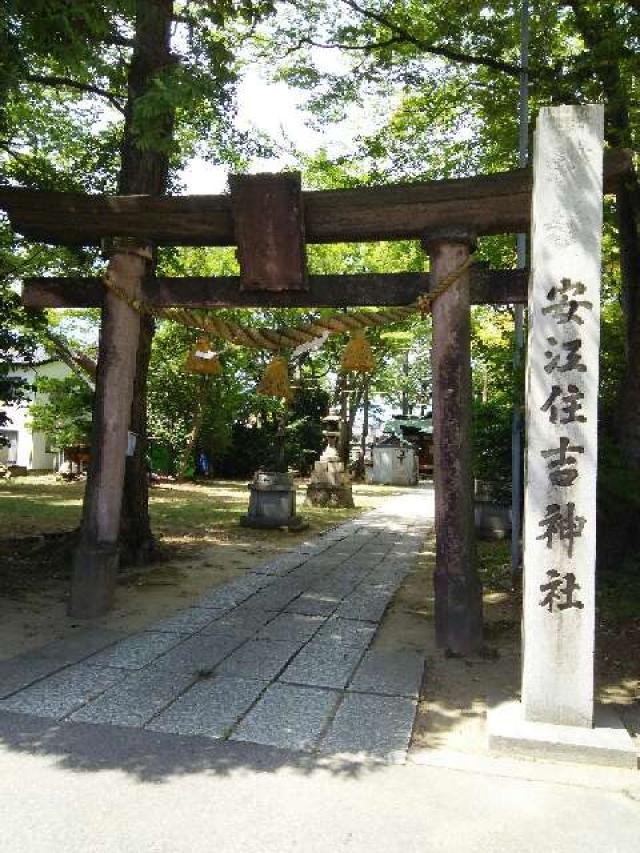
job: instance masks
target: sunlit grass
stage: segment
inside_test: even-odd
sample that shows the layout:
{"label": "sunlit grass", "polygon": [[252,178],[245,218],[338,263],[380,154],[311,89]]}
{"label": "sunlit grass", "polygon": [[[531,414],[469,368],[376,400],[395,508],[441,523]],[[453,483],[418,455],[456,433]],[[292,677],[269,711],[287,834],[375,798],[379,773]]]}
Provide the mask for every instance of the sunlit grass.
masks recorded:
{"label": "sunlit grass", "polygon": [[[176,483],[156,485],[150,489],[150,511],[153,530],[168,542],[202,544],[217,544],[228,541],[252,543],[282,541],[282,531],[257,531],[240,528],[239,517],[247,512],[249,497],[246,480],[238,481],[209,481],[202,483]],[[65,532],[75,529],[80,523],[84,483],[67,483],[59,481],[52,475],[35,475],[0,481],[0,539]],[[308,535],[341,523],[368,509],[375,508],[386,497],[401,494],[403,490],[394,487],[354,484],[355,509],[333,509],[303,506],[306,486],[301,483],[297,490],[298,510],[309,524]]]}

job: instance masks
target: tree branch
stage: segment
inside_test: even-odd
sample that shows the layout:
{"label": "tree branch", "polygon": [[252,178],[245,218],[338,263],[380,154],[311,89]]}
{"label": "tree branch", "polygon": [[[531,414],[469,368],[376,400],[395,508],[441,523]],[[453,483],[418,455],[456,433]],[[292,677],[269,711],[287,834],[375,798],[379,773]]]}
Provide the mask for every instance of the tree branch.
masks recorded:
{"label": "tree branch", "polygon": [[403,44],[406,40],[400,36],[394,36],[384,41],[374,42],[364,44],[350,45],[338,42],[333,42],[325,43],[317,42],[308,37],[302,37],[295,46],[287,51],[287,55],[293,53],[305,45],[322,49],[337,49],[347,51],[354,51],[373,52],[377,50],[381,50],[396,44]]}
{"label": "tree branch", "polygon": [[63,76],[55,76],[28,74],[25,78],[27,82],[30,82],[46,86],[56,87],[65,87],[92,94],[95,94],[106,99],[120,112],[124,114],[125,110],[120,100],[117,95],[102,88],[94,85],[85,83]]}
{"label": "tree branch", "polygon": [[461,63],[487,67],[516,77],[520,75],[523,69],[519,65],[501,61],[489,56],[472,54],[431,43],[416,36],[384,15],[362,7],[354,0],[342,0],[343,3],[362,16],[377,23],[391,31],[398,39],[414,45],[423,52]]}
{"label": "tree branch", "polygon": [[80,352],[73,352],[63,338],[49,329],[45,329],[44,334],[47,340],[46,348],[52,350],[73,372],[78,378],[82,381],[93,391],[95,390],[95,380],[97,367],[95,361],[85,354]]}

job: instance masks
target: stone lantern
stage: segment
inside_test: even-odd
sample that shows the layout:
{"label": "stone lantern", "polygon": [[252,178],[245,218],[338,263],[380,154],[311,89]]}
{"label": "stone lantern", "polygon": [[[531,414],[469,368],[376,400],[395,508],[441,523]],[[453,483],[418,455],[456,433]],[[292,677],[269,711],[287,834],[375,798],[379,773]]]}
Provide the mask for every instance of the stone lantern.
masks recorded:
{"label": "stone lantern", "polygon": [[350,476],[344,469],[337,447],[340,434],[340,416],[335,408],[331,408],[327,416],[321,420],[324,425],[323,434],[327,441],[327,445],[319,460],[315,464],[307,490],[306,503],[315,506],[345,507],[350,508],[354,506]]}

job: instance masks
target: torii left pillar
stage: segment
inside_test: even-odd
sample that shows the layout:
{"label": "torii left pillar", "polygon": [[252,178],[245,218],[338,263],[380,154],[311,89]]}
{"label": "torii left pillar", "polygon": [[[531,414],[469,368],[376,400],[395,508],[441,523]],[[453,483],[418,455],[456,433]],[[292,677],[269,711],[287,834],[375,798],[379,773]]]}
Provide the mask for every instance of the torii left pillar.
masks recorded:
{"label": "torii left pillar", "polygon": [[[124,299],[105,289],[102,314],[93,419],[92,450],[83,510],[80,541],[75,552],[69,614],[76,617],[89,618],[104,614],[112,606],[119,563],[119,548],[118,543],[129,426],[140,329],[140,315]],[[113,240],[107,275],[128,298],[140,298],[142,284],[152,258],[151,246],[122,238]]]}

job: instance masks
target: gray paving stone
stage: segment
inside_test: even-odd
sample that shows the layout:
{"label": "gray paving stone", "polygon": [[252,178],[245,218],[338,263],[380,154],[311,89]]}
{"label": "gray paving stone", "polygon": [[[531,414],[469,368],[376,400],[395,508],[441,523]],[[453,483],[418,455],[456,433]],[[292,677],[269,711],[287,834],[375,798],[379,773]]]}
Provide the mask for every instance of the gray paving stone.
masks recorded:
{"label": "gray paving stone", "polygon": [[370,583],[368,580],[359,586],[358,590],[353,594],[361,597],[365,600],[367,599],[374,601],[378,600],[383,604],[388,604],[394,594],[397,585],[395,581],[386,580],[381,583]]}
{"label": "gray paving stone", "polygon": [[0,661],[0,699],[4,698],[17,691],[62,668],[68,664],[66,660],[56,660],[52,658],[44,658],[35,656],[31,654],[26,654],[4,661]]}
{"label": "gray paving stone", "polygon": [[258,632],[257,639],[288,640],[299,640],[305,642],[311,638],[326,621],[325,617],[317,616],[312,616],[290,613],[281,613]]}
{"label": "gray paving stone", "polygon": [[358,590],[343,600],[336,611],[336,615],[344,618],[375,622],[379,622],[382,618],[392,596],[390,593],[381,593],[363,592]]}
{"label": "gray paving stone", "polygon": [[251,606],[265,610],[274,610],[278,611],[283,609],[304,590],[304,587],[298,584],[291,584],[280,581],[272,585],[266,590],[258,592],[251,600]]}
{"label": "gray paving stone", "polygon": [[254,640],[246,643],[238,649],[219,666],[218,674],[233,675],[238,677],[270,680],[274,678],[300,648],[303,643],[296,641]]}
{"label": "gray paving stone", "polygon": [[343,689],[349,680],[359,661],[362,654],[362,649],[335,642],[325,642],[315,639],[304,647],[279,678],[281,682],[338,689]]}
{"label": "gray paving stone", "polygon": [[358,556],[362,561],[366,561],[369,565],[373,566],[379,563],[389,553],[389,547],[385,546],[381,546],[367,547],[369,546],[363,548],[358,552]]}
{"label": "gray paving stone", "polygon": [[62,670],[24,689],[7,699],[0,701],[0,710],[14,711],[42,717],[50,717],[56,719],[62,719],[118,681],[122,680],[128,674],[126,670],[107,667],[89,666],[81,662]]}
{"label": "gray paving stone", "polygon": [[355,755],[362,753],[375,756],[393,762],[403,762],[406,758],[415,716],[417,702],[413,699],[350,693],[346,694],[329,729],[320,746],[321,753],[349,753]]}
{"label": "gray paving stone", "polygon": [[225,609],[215,610],[211,608],[190,607],[176,613],[172,616],[151,625],[147,630],[153,632],[161,632],[193,634],[202,629],[228,611]]}
{"label": "gray paving stone", "polygon": [[319,641],[326,641],[339,642],[346,645],[355,646],[362,649],[368,645],[376,631],[376,625],[368,622],[332,617],[326,621],[318,633],[315,639]]}
{"label": "gray paving stone", "polygon": [[381,599],[385,596],[388,602],[393,596],[400,585],[401,581],[397,579],[386,577],[382,579],[372,579],[370,575],[365,584],[360,587],[359,592],[366,590],[365,595],[379,595]]}
{"label": "gray paving stone", "polygon": [[241,623],[232,621],[229,623],[222,621],[215,621],[201,631],[199,635],[206,636],[215,636],[229,639],[235,641],[237,647],[238,646],[250,639],[254,638],[260,626],[256,627],[251,625],[242,625]]}
{"label": "gray paving stone", "polygon": [[289,576],[298,567],[304,564],[306,560],[306,555],[288,555],[277,559],[258,567],[254,570],[255,574],[265,580],[265,586],[268,584],[278,580],[278,578]]}
{"label": "gray paving stone", "polygon": [[121,640],[125,635],[121,632],[100,628],[85,628],[76,631],[68,636],[51,642],[35,650],[32,655],[39,657],[52,658],[56,660],[63,660],[69,664],[77,662]]}
{"label": "gray paving stone", "polygon": [[219,610],[224,609],[229,610],[235,607],[252,594],[248,592],[242,593],[234,590],[229,586],[224,586],[216,589],[210,593],[199,598],[195,603],[196,606],[203,608],[211,608],[215,610]]}
{"label": "gray paving stone", "polygon": [[154,663],[145,669],[131,673],[127,678],[107,690],[101,695],[72,714],[71,719],[75,721],[137,727],[142,727],[151,717],[159,712],[192,683],[195,676],[191,673],[169,673]]}
{"label": "gray paving stone", "polygon": [[166,651],[184,640],[184,635],[176,633],[152,632],[144,632],[127,638],[87,659],[87,663],[98,666],[110,666],[131,669],[137,669],[141,668]]}
{"label": "gray paving stone", "polygon": [[327,616],[334,612],[341,600],[339,596],[333,596],[328,594],[304,593],[287,606],[286,612],[307,615],[320,615]]}
{"label": "gray paving stone", "polygon": [[400,585],[411,571],[411,568],[401,567],[390,568],[386,567],[381,568],[379,567],[370,574],[368,578],[367,583],[372,586],[383,585]]}
{"label": "gray paving stone", "polygon": [[240,723],[231,736],[230,740],[245,741],[290,749],[311,749],[317,744],[324,728],[334,711],[340,696],[338,692],[279,684],[270,686],[262,698]]}
{"label": "gray paving stone", "polygon": [[236,608],[203,629],[203,633],[220,633],[222,628],[227,628],[238,631],[249,631],[253,633],[261,628],[275,617],[274,611],[251,607],[248,603]]}
{"label": "gray paving stone", "polygon": [[238,603],[240,603],[260,590],[269,586],[274,580],[253,572],[236,579],[224,587],[225,589],[233,595]]}
{"label": "gray paving stone", "polygon": [[289,578],[297,583],[301,590],[305,591],[310,585],[321,577],[325,573],[325,569],[307,565],[304,565],[290,573]]}
{"label": "gray paving stone", "polygon": [[336,598],[341,600],[353,594],[357,584],[348,580],[344,580],[332,575],[321,579],[310,586],[308,593],[318,595]]}
{"label": "gray paving stone", "polygon": [[228,735],[234,723],[250,708],[267,686],[268,682],[243,679],[231,676],[220,676],[210,679],[204,679],[199,681],[147,725],[148,729],[185,735],[203,735],[214,738],[223,738]]}
{"label": "gray paving stone", "polygon": [[423,675],[425,659],[421,652],[413,650],[388,651],[372,649],[366,652],[365,656],[349,684],[348,689],[352,690],[396,696],[403,696],[418,699]]}
{"label": "gray paving stone", "polygon": [[170,650],[155,662],[167,672],[197,674],[203,672],[210,672],[244,642],[244,638],[233,635],[212,635],[198,634],[187,639],[178,646]]}

